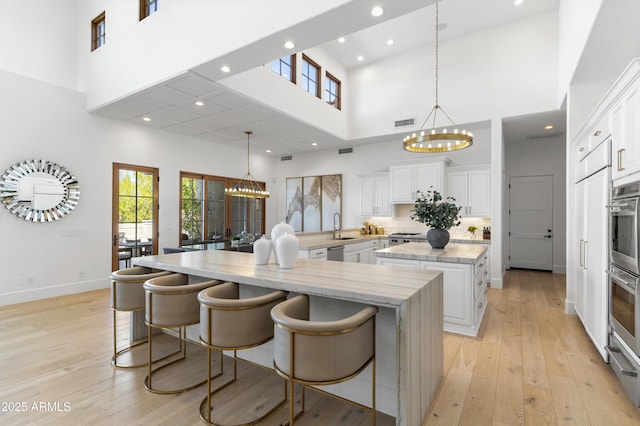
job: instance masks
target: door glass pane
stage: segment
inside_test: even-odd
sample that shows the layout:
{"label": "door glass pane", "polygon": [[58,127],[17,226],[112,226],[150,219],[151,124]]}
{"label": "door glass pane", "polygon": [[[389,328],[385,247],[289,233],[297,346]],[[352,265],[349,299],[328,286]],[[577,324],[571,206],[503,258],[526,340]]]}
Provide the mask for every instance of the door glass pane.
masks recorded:
{"label": "door glass pane", "polygon": [[203,192],[203,179],[197,179],[182,177],[182,204],[181,208],[182,228],[182,233],[186,235],[187,239],[193,241],[199,241],[203,239],[203,231],[204,227],[203,218],[204,205]]}
{"label": "door glass pane", "polygon": [[207,180],[207,187],[208,192],[207,201],[207,238],[214,240],[224,239],[225,235],[225,223],[226,219],[225,202],[225,195],[224,191],[225,187],[225,182],[216,180]]}
{"label": "door glass pane", "polygon": [[[153,254],[152,242],[154,231],[154,173],[123,169],[118,169],[118,176],[118,241],[118,257],[125,260],[135,257]],[[121,260],[119,268],[123,267]]]}

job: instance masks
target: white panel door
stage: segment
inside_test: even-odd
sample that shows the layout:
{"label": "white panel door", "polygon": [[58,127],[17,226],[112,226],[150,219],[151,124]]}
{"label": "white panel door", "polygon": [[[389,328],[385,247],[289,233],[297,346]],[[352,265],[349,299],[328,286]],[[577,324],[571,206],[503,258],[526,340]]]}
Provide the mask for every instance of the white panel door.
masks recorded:
{"label": "white panel door", "polygon": [[553,259],[552,253],[553,245],[553,236],[552,229],[553,219],[552,215],[553,207],[552,176],[534,176],[532,177],[511,177],[509,188],[510,203],[509,214],[509,241],[510,245],[509,262],[510,267],[551,271]]}
{"label": "white panel door", "polygon": [[577,260],[575,263],[575,274],[573,286],[574,292],[573,297],[575,310],[584,324],[585,320],[585,286],[586,282],[585,263],[585,238],[584,225],[585,221],[582,213],[585,205],[585,188],[586,182],[583,180],[575,185],[575,189],[574,193],[575,199],[574,205],[576,205],[577,213],[574,219],[573,224],[575,231],[575,236],[574,245],[572,249],[575,250],[575,257]]}

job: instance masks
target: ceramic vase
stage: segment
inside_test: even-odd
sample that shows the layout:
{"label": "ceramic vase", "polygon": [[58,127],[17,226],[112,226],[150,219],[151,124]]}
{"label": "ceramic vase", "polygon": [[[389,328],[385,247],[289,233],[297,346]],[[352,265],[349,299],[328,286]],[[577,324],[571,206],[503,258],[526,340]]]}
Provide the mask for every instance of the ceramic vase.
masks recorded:
{"label": "ceramic vase", "polygon": [[299,244],[299,240],[294,234],[283,234],[275,242],[275,248],[276,258],[279,259],[279,268],[286,269],[294,268],[298,257]]}
{"label": "ceramic vase", "polygon": [[272,250],[272,242],[263,235],[260,239],[256,240],[253,244],[253,251],[256,265],[268,265]]}
{"label": "ceramic vase", "polygon": [[450,235],[447,229],[441,229],[433,228],[428,231],[426,236],[429,243],[433,249],[442,249],[446,246],[450,239]]}
{"label": "ceramic vase", "polygon": [[279,265],[279,259],[277,251],[275,249],[275,244],[278,238],[283,235],[288,234],[296,234],[294,229],[291,225],[281,222],[274,226],[271,231],[271,240],[274,247],[274,251],[275,263]]}

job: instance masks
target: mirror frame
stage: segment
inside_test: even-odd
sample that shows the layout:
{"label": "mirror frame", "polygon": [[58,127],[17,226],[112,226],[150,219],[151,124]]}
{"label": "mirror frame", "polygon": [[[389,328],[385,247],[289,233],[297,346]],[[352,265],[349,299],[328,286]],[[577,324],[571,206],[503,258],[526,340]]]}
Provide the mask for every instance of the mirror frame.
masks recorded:
{"label": "mirror frame", "polygon": [[[19,162],[14,164],[3,173],[0,183],[0,201],[10,212],[18,217],[31,222],[50,222],[58,220],[72,212],[78,203],[80,195],[80,188],[77,180],[64,166],[45,160],[37,160],[33,159]],[[41,177],[44,173],[47,177],[56,179],[63,186],[63,193],[59,202],[54,206],[44,209],[37,209],[33,207],[33,201],[20,200],[18,191],[20,181],[28,176]]]}

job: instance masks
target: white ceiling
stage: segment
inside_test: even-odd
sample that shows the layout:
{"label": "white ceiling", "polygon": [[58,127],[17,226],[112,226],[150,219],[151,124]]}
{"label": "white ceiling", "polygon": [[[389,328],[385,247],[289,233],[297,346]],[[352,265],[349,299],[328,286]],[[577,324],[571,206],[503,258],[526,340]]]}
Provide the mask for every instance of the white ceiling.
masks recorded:
{"label": "white ceiling", "polygon": [[[307,124],[298,121],[283,113],[228,89],[194,70],[190,71],[97,109],[93,113],[160,129],[170,132],[224,144],[237,144],[246,141],[245,130],[252,130],[251,149],[260,152],[270,149],[271,155],[278,156],[313,150],[312,142],[321,141],[322,149],[350,147],[359,144],[377,141],[381,138],[353,141],[345,141]],[[348,69],[393,55],[426,46],[434,42],[435,9],[433,5],[345,36],[346,42],[341,44],[334,40],[319,45]],[[522,6],[513,6],[513,0],[445,0],[440,3],[440,23],[447,26],[440,31],[440,39],[453,38],[557,8],[560,0],[526,0]],[[555,126],[553,133],[564,132],[564,111],[505,119],[504,129],[506,141],[526,140],[531,135],[540,135],[542,126],[552,121]],[[195,106],[195,100],[204,100],[204,106]],[[364,60],[360,63],[354,58],[363,54]],[[385,44],[389,38],[394,40],[392,47]],[[153,118],[148,122],[142,121],[145,116]]]}

